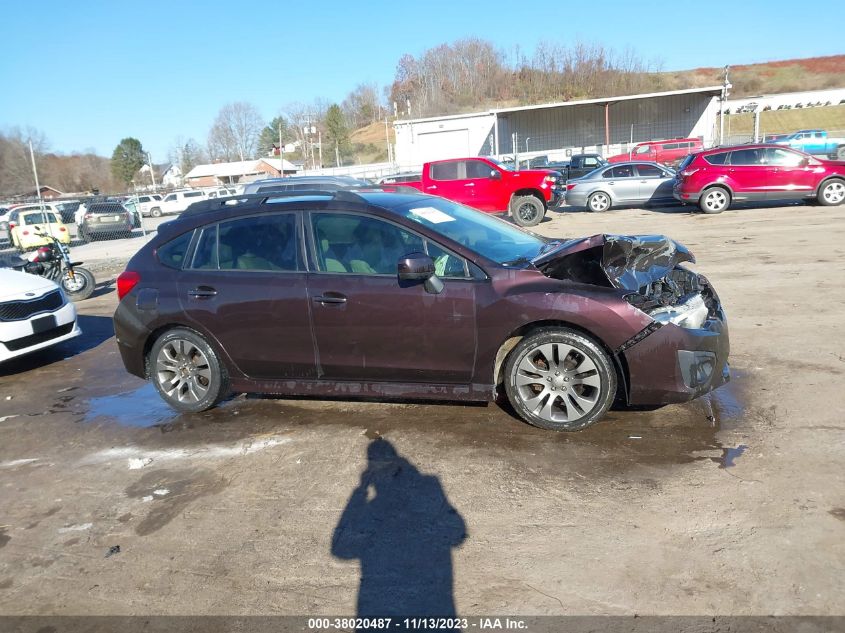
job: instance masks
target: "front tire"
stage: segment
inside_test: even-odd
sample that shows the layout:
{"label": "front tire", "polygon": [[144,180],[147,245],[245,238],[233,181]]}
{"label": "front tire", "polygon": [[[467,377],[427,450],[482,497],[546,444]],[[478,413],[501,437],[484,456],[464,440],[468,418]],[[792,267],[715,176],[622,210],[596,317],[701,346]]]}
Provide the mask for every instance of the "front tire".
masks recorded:
{"label": "front tire", "polygon": [[727,190],[721,187],[714,187],[704,192],[699,201],[699,206],[702,211],[707,214],[718,214],[725,210],[730,206],[731,200],[731,195]]}
{"label": "front tire", "polygon": [[522,227],[534,226],[540,223],[545,214],[545,207],[541,201],[533,195],[516,197],[511,201],[511,214],[516,224]]}
{"label": "front tire", "polygon": [[157,207],[156,207],[152,209],[150,213],[152,217],[156,218],[161,217],[162,213],[161,209]]}
{"label": "front tire", "polygon": [[612,202],[610,196],[602,191],[591,194],[587,201],[587,207],[590,212],[598,213],[608,211],[612,206]]}
{"label": "front tire", "polygon": [[201,335],[186,328],[175,328],[166,332],[155,342],[147,358],[147,373],[159,394],[169,406],[181,412],[199,412],[212,408],[229,394],[229,381],[227,372],[213,349]]}
{"label": "front tire", "polygon": [[61,285],[64,292],[74,302],[85,300],[93,294],[96,283],[93,274],[85,268],[74,266],[74,276],[72,278],[69,271],[65,271],[61,279]]}
{"label": "front tire", "polygon": [[837,147],[836,158],[838,160],[845,160],[845,145],[844,145]]}
{"label": "front tire", "polygon": [[605,413],[612,403],[616,393],[616,374],[608,354],[592,339],[578,332],[561,327],[540,329],[522,339],[509,355],[505,367],[505,387],[508,398],[515,411],[528,423],[541,428],[558,431],[574,431],[583,429],[597,422]]}
{"label": "front tire", "polygon": [[824,206],[835,206],[841,204],[845,201],[845,181],[834,179],[824,183],[820,189],[817,198],[820,204]]}

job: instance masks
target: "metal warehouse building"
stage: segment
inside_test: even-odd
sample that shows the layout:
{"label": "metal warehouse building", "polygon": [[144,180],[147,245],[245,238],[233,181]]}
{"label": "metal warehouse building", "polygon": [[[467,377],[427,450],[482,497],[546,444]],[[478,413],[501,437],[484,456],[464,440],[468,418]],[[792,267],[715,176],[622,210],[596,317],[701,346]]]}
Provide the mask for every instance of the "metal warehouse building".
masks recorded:
{"label": "metal warehouse building", "polygon": [[486,112],[409,120],[395,121],[397,163],[404,168],[418,167],[426,161],[469,156],[517,156],[521,159],[545,154],[550,161],[563,159],[576,152],[596,152],[607,155],[624,152],[633,144],[645,141],[692,137],[702,137],[706,145],[712,144],[717,126],[721,86],[645,94],[555,103],[490,110]]}

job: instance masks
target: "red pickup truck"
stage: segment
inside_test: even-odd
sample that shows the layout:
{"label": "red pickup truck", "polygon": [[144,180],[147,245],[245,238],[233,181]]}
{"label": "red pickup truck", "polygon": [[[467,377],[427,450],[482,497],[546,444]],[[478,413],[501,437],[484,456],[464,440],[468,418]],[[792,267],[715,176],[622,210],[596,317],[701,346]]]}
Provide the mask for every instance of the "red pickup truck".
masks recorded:
{"label": "red pickup truck", "polygon": [[424,163],[420,181],[404,181],[400,185],[413,187],[425,193],[439,196],[486,212],[497,213],[510,213],[515,223],[521,226],[534,226],[542,220],[548,208],[556,207],[562,200],[563,186],[561,175],[553,170],[532,170],[512,171],[496,161],[488,158],[462,158]]}

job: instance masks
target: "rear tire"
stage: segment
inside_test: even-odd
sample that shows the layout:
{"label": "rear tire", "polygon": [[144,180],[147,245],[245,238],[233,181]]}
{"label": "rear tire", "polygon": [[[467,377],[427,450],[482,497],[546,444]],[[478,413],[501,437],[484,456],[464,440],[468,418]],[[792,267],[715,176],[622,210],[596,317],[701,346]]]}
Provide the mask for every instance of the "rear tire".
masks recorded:
{"label": "rear tire", "polygon": [[541,428],[558,431],[574,431],[583,429],[597,422],[606,412],[615,398],[617,381],[615,370],[607,353],[592,339],[578,332],[561,327],[540,328],[522,339],[510,353],[505,365],[504,384],[508,398],[515,411],[528,423]]}
{"label": "rear tire", "polygon": [[838,160],[845,160],[845,145],[844,145],[837,147],[836,158]]}
{"label": "rear tire", "polygon": [[522,227],[534,226],[540,223],[545,214],[545,206],[539,199],[534,196],[530,195],[528,196],[522,196],[513,198],[511,202],[511,214],[516,224]]}
{"label": "rear tire", "polygon": [[610,196],[604,192],[596,192],[591,194],[587,201],[587,209],[592,212],[599,213],[610,210],[612,206],[612,202]]}
{"label": "rear tire", "polygon": [[151,216],[156,218],[161,217],[162,213],[161,209],[157,207],[155,207],[151,210],[150,214]]}
{"label": "rear tire", "polygon": [[156,340],[147,357],[147,374],[160,395],[168,405],[180,412],[199,412],[212,408],[229,394],[229,381],[228,374],[214,350],[202,336],[190,329],[178,327],[166,332]]}
{"label": "rear tire", "polygon": [[699,208],[706,214],[718,214],[725,210],[730,206],[731,200],[731,196],[729,192],[722,187],[712,187],[703,193],[699,201]]}
{"label": "rear tire", "polygon": [[837,179],[832,179],[822,184],[819,190],[817,198],[818,202],[824,206],[834,206],[842,204],[845,199],[845,181]]}

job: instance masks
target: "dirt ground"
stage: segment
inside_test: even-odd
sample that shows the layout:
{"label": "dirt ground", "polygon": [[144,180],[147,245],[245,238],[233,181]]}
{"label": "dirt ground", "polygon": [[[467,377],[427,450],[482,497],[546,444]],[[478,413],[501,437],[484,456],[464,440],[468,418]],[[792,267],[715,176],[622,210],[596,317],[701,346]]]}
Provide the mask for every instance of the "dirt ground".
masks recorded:
{"label": "dirt ground", "polygon": [[[208,413],[177,416],[141,381],[123,372],[109,321],[117,298],[108,284],[79,306],[83,338],[0,368],[0,614],[346,614],[399,601],[472,614],[845,614],[845,274],[845,209],[796,205],[782,208],[745,208],[710,217],[669,209],[557,214],[538,228],[546,235],[575,236],[597,233],[665,233],[687,244],[722,298],[731,327],[733,382],[697,402],[649,411],[613,411],[605,421],[581,433],[557,434],[531,428],[497,405],[399,404],[236,397]],[[368,513],[360,508],[367,498],[376,500]]]}

